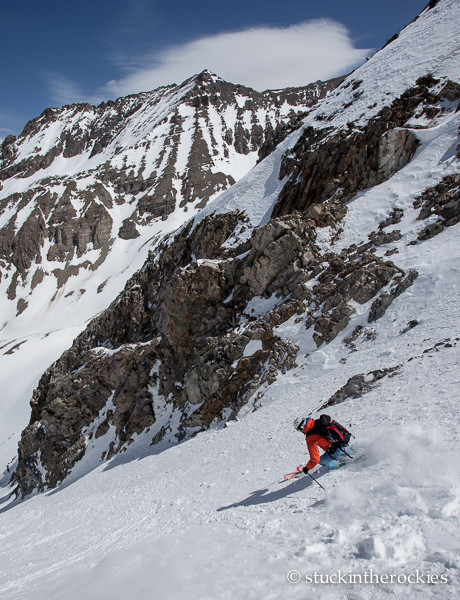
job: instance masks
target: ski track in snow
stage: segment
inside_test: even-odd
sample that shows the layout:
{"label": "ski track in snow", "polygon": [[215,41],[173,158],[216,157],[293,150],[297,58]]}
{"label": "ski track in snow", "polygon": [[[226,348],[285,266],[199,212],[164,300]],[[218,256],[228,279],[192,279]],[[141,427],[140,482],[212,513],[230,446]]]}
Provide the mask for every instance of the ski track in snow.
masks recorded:
{"label": "ski track in snow", "polygon": [[[419,132],[422,143],[413,160],[389,181],[357,195],[349,204],[340,239],[332,248],[337,251],[366,237],[394,207],[404,209],[404,217],[397,226],[403,237],[392,246],[399,251],[391,260],[403,268],[420,272],[412,287],[394,301],[381,320],[367,325],[367,305],[358,307],[346,329],[328,346],[315,349],[303,324],[291,320],[279,327],[279,334],[300,345],[298,365],[265,390],[261,406],[220,430],[212,430],[156,455],[142,436],[123,454],[80,477],[79,467],[57,490],[34,496],[19,504],[9,504],[7,487],[0,503],[0,598],[9,600],[152,599],[235,600],[322,599],[373,600],[395,598],[457,598],[460,585],[460,495],[458,406],[460,329],[459,226],[446,228],[440,235],[418,245],[407,245],[427,223],[417,221],[412,202],[417,195],[459,168],[454,151],[460,118],[457,112],[435,129]],[[450,76],[457,55],[435,45],[451,48],[454,30],[458,31],[459,3],[445,0],[405,29],[399,38],[361,68],[365,87],[378,75],[379,89],[389,85],[396,96],[408,86],[408,66],[414,61],[416,78],[430,67]],[[325,492],[307,476],[287,483],[282,476],[306,461],[306,445],[292,426],[293,418],[313,413],[354,375],[399,366],[398,372],[382,379],[363,398],[351,398],[325,410],[355,434],[352,444],[356,457],[337,472],[314,471]],[[281,154],[300,134],[296,133],[238,184],[218,198],[199,218],[215,210],[246,209],[254,225],[265,221],[283,183],[277,179]],[[447,578],[447,583],[315,583],[305,583],[307,575],[363,575],[371,569],[374,575],[435,576]],[[43,341],[38,335],[24,346],[41,372],[49,354],[41,353],[42,344],[69,344],[75,332],[56,331]],[[360,323],[375,339],[359,336],[354,353],[342,343]],[[320,106],[322,111],[336,111],[333,96]],[[2,439],[10,436],[8,414],[2,426]],[[322,230],[322,244],[328,250],[331,231]],[[287,573],[299,573],[299,583],[288,583]],[[440,25],[445,33],[442,41],[431,32]],[[355,102],[356,116],[370,98]],[[254,301],[252,308],[263,311],[266,303]],[[12,362],[12,374],[19,373],[20,362]],[[401,57],[404,44],[411,49],[406,59]],[[407,330],[408,323],[417,319],[418,325]],[[33,383],[23,380],[24,391]],[[446,23],[447,7],[453,12]]]}

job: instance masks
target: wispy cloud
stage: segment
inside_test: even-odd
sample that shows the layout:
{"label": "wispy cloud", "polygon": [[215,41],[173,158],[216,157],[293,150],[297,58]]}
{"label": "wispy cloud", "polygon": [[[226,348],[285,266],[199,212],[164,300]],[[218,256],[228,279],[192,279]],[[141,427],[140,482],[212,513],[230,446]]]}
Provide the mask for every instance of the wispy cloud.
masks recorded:
{"label": "wispy cloud", "polygon": [[49,71],[45,71],[43,74],[48,90],[49,95],[52,103],[57,106],[75,103],[79,102],[88,101],[87,97],[80,88],[79,85],[68,77],[58,73]]}
{"label": "wispy cloud", "polygon": [[[1,127],[0,125],[0,140],[1,140],[8,135],[16,133],[15,130],[12,129],[8,127]],[[3,118],[1,114],[0,116],[0,120]],[[1,124],[1,120],[0,122]]]}
{"label": "wispy cloud", "polygon": [[0,108],[0,145],[4,138],[11,134],[18,135],[18,134],[23,126],[25,121],[23,116],[19,114],[15,114],[8,110],[4,111]]}
{"label": "wispy cloud", "polygon": [[103,88],[102,95],[118,96],[149,90],[162,85],[181,82],[190,76],[207,68],[230,81],[247,85],[260,90],[304,85],[318,79],[327,79],[345,73],[362,62],[371,50],[355,48],[345,27],[339,23],[329,20],[316,20],[282,28],[262,27],[205,37],[185,44],[170,47],[157,54],[139,58],[138,67],[130,69],[127,74],[119,79],[108,82]]}
{"label": "wispy cloud", "polygon": [[159,52],[137,56],[130,55],[119,57],[118,66],[125,73],[119,78],[108,82],[92,93],[84,93],[78,84],[66,76],[53,72],[43,72],[53,106],[81,102],[96,104],[107,99],[150,90],[162,85],[180,83],[194,74],[207,69],[234,83],[239,83],[261,90],[303,85],[319,79],[325,80],[345,73],[361,63],[371,50],[355,48],[347,30],[342,24],[329,20],[315,20],[283,28],[263,27],[205,37],[180,45],[171,46]]}

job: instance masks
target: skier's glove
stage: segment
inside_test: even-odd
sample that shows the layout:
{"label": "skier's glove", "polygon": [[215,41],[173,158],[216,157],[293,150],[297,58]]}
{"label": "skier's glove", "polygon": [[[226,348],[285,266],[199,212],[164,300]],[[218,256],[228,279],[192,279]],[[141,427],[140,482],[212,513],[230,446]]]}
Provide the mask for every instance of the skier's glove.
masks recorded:
{"label": "skier's glove", "polygon": [[306,466],[305,465],[302,469],[302,471],[304,474],[308,474],[308,470]]}

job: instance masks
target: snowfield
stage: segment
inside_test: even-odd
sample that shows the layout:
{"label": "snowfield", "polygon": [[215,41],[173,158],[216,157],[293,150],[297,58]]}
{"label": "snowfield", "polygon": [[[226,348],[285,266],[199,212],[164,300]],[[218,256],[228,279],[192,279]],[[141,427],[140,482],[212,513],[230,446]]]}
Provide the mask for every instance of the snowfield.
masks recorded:
{"label": "snowfield", "polygon": [[[389,180],[352,198],[339,239],[332,243],[332,230],[320,231],[323,251],[337,251],[364,240],[395,207],[403,210],[400,239],[377,249],[378,256],[393,249],[392,261],[407,272],[414,268],[419,274],[411,287],[393,301],[383,317],[370,325],[367,320],[370,304],[358,305],[347,327],[329,345],[317,347],[297,314],[278,329],[278,334],[300,346],[296,367],[264,389],[255,411],[248,407],[223,429],[211,429],[184,443],[159,453],[149,446],[149,436],[141,436],[124,452],[103,465],[97,463],[97,447],[56,490],[15,501],[4,477],[0,503],[0,598],[7,600],[185,600],[303,600],[307,598],[365,600],[410,598],[453,600],[460,596],[460,443],[459,410],[460,378],[460,225],[449,227],[428,241],[417,242],[417,235],[428,223],[420,220],[412,202],[422,192],[460,169],[457,153],[460,112],[445,112],[423,130],[416,130],[421,143],[412,161]],[[373,97],[378,106],[365,114],[369,117],[428,72],[460,81],[459,40],[460,2],[443,0],[402,31],[398,38],[349,77],[363,80],[364,95],[356,101],[352,114],[358,118]],[[285,482],[282,476],[308,461],[304,438],[291,426],[295,417],[326,413],[352,430],[354,458],[337,471],[314,470],[313,474],[324,490],[307,476]],[[277,178],[282,153],[296,142],[299,131],[200,214],[245,208],[254,226],[267,221],[282,184]],[[12,401],[2,418],[0,457],[10,460],[17,425],[27,414],[27,391],[57,349],[38,336],[27,341],[27,358],[36,354],[36,373],[22,380],[22,397]],[[351,377],[362,374],[370,386],[368,393],[319,410]],[[347,97],[338,91],[310,113],[305,123],[311,124],[317,111],[337,115],[332,124],[342,127],[340,107]],[[71,342],[74,331],[55,330],[49,339],[60,348]],[[276,298],[250,304],[258,315],[273,307]],[[20,377],[20,350],[12,356],[10,376]],[[345,342],[359,324],[364,328],[352,347]],[[387,372],[379,381],[372,373],[378,370]],[[258,350],[255,343],[246,352]]]}
{"label": "snowfield", "polygon": [[[459,322],[458,287],[459,243],[455,227],[425,244],[426,253],[418,259],[425,267],[411,289],[395,301],[384,317],[372,325],[375,340],[362,339],[357,352],[351,352],[342,344],[359,317],[329,346],[314,353],[267,390],[261,408],[221,430],[213,430],[157,455],[139,445],[79,479],[71,478],[55,491],[35,496],[4,512],[0,521],[1,597],[13,599],[106,598],[231,599],[325,598],[457,598],[460,581],[460,479],[457,460],[460,444],[458,432],[459,338],[452,325]],[[370,393],[326,409],[329,414],[353,430],[355,458],[337,472],[315,471],[324,491],[307,476],[287,483],[282,476],[306,461],[306,445],[292,426],[293,418],[315,411],[353,375],[399,365],[396,375],[382,379]],[[375,583],[375,576],[415,577],[431,577],[439,583]],[[342,577],[355,576],[356,583],[306,583],[307,576],[331,577],[340,572]],[[374,574],[374,583],[357,583],[367,575]],[[416,317],[420,324],[402,333]]]}

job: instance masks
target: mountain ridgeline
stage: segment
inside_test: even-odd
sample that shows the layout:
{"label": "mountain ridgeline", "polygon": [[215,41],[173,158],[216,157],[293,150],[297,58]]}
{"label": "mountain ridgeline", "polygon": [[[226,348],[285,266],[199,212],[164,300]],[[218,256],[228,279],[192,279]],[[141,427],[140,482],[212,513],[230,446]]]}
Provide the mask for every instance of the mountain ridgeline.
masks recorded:
{"label": "mountain ridgeline", "polygon": [[[116,257],[120,242],[148,249],[145,263],[124,278],[124,288],[84,329],[65,353],[44,373],[32,396],[30,422],[22,434],[14,479],[21,496],[59,486],[78,464],[83,469],[131,450],[158,452],[211,427],[223,427],[228,420],[258,406],[268,385],[299,364],[303,357],[332,342],[359,318],[359,323],[342,342],[352,350],[360,338],[372,341],[373,325],[417,281],[418,271],[397,265],[400,243],[417,247],[460,221],[460,174],[458,148],[438,159],[448,164],[444,175],[420,192],[409,207],[398,198],[364,240],[340,241],[349,204],[357,195],[391,180],[442,132],[455,138],[460,98],[460,85],[438,58],[416,67],[402,63],[416,28],[439,27],[436,9],[450,10],[451,0],[433,4],[379,52],[345,80],[262,94],[225,82],[206,72],[183,83],[97,107],[80,105],[47,112],[28,125],[18,141],[4,140],[1,175],[6,190],[8,182],[29,181],[27,189],[4,196],[1,213],[12,211],[0,237],[6,292],[20,314],[32,304],[34,289],[48,277],[72,295],[81,270],[96,271]],[[417,215],[418,230],[405,239],[398,226],[411,215]],[[290,326],[303,330],[303,344],[294,343],[286,333]],[[62,160],[74,173],[62,175]],[[405,64],[395,75],[394,64]],[[234,183],[252,168],[247,178]]]}
{"label": "mountain ridgeline", "polygon": [[[301,124],[301,116],[342,81],[318,82],[305,87],[260,93],[244,86],[228,83],[206,71],[178,85],[174,85],[104,103],[96,107],[85,103],[45,110],[41,116],[28,123],[19,137],[9,136],[2,143],[0,171],[0,209],[2,217],[0,233],[1,290],[12,301],[8,313],[10,319],[26,310],[43,284],[53,287],[58,295],[76,295],[88,290],[81,283],[114,254],[119,255],[135,239],[140,247],[152,234],[154,222],[159,234],[185,220],[187,211],[196,212],[248,171],[261,156],[266,156],[283,136]],[[106,280],[97,283],[103,288]],[[163,222],[174,221],[171,226]]]}

